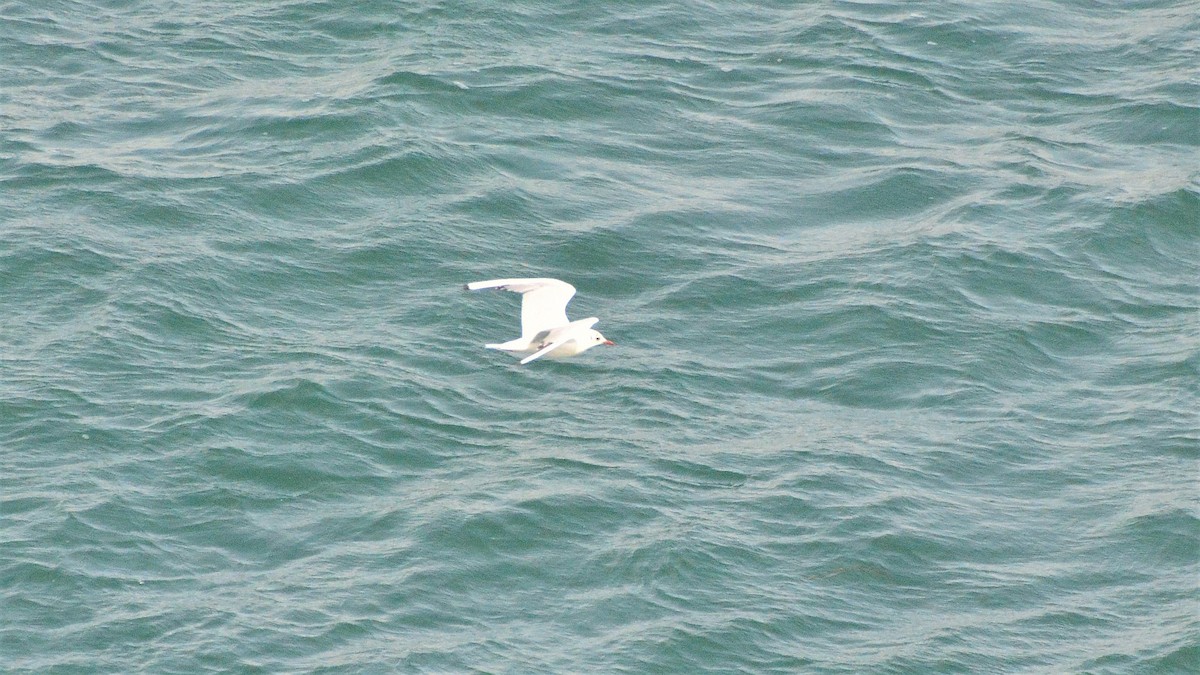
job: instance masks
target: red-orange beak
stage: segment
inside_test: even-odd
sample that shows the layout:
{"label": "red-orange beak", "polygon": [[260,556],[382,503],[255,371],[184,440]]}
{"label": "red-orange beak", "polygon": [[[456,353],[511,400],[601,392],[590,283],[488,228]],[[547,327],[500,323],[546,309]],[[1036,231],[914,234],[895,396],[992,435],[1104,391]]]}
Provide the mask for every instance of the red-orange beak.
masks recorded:
{"label": "red-orange beak", "polygon": [[616,343],[611,340],[607,339],[601,344],[603,344],[609,346],[615,346]]}

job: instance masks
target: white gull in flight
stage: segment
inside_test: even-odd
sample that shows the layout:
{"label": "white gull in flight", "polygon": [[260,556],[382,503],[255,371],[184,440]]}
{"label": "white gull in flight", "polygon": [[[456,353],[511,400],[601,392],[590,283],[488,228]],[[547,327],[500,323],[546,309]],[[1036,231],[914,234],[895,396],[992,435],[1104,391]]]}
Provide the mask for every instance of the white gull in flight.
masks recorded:
{"label": "white gull in flight", "polygon": [[465,284],[467,290],[496,289],[522,294],[521,323],[522,337],[502,343],[484,345],[488,348],[506,351],[516,354],[530,354],[519,362],[526,364],[544,356],[557,359],[577,355],[599,344],[610,345],[615,344],[591,327],[599,320],[596,316],[570,322],[566,315],[566,306],[577,291],[573,286],[560,280],[548,278],[522,278],[518,279],[498,279]]}

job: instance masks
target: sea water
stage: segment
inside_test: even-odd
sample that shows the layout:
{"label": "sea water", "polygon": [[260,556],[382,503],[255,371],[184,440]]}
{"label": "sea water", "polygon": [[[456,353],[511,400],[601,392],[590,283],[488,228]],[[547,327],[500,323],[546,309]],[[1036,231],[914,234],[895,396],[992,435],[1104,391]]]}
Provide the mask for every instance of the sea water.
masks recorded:
{"label": "sea water", "polygon": [[[1010,672],[1185,673],[1200,668],[1200,439],[1197,386],[1200,363],[1200,9],[1193,0],[994,2],[415,2],[20,0],[0,5],[0,671],[18,673],[389,672]],[[580,289],[568,310],[617,342],[567,361],[519,364],[482,346],[518,336],[519,297],[461,290],[469,280],[558,277]]]}

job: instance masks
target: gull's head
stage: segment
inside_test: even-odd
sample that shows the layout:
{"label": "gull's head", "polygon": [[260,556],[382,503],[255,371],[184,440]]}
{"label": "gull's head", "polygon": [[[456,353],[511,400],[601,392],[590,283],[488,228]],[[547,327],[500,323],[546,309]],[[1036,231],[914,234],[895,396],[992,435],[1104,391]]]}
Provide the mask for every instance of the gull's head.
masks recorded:
{"label": "gull's head", "polygon": [[589,329],[585,341],[587,348],[599,345],[605,345],[612,346],[616,344],[612,341],[607,339],[599,332],[593,329]]}

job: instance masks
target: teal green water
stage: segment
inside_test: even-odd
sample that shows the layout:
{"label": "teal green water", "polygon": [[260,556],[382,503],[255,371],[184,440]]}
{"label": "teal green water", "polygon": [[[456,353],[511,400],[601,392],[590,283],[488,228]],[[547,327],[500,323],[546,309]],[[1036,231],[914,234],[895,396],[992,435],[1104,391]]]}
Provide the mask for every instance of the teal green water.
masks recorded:
{"label": "teal green water", "polygon": [[[0,4],[0,670],[7,672],[600,672],[1185,673],[1200,669],[1200,69],[1200,12],[1191,0],[1108,2],[509,3],[21,1]],[[619,346],[525,366],[482,345],[518,335],[516,296],[462,291],[463,282],[512,276],[561,277],[579,288],[570,316],[591,317]]]}

